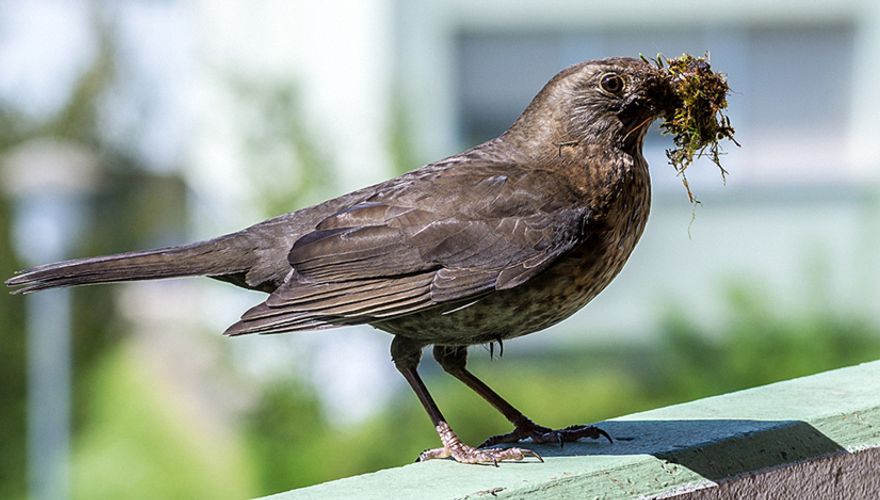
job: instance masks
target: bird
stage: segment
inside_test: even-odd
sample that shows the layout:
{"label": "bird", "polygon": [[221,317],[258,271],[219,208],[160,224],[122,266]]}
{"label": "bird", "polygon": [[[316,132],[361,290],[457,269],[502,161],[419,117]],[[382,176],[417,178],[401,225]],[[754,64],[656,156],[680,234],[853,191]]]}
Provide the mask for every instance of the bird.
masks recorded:
{"label": "bird", "polygon": [[[559,72],[542,88],[512,125],[500,136],[387,181],[252,225],[238,232],[187,245],[64,261],[21,270],[4,282],[17,294],[59,287],[164,278],[204,276],[268,294],[265,300],[248,310],[224,332],[229,336],[322,330],[365,323],[392,335],[390,350],[393,363],[411,387],[434,425],[442,446],[424,451],[418,460],[449,458],[461,463],[494,464],[542,457],[529,448],[496,446],[524,441],[562,443],[583,438],[612,438],[594,425],[577,425],[555,430],[536,424],[471,373],[466,367],[468,346],[499,343],[542,330],[572,315],[600,293],[620,272],[644,231],[650,208],[651,188],[648,166],[641,149],[650,124],[668,112],[671,83],[658,68],[641,59],[618,57],[581,62]],[[416,370],[427,346],[444,371],[463,382],[508,419],[515,429],[489,438],[477,447],[465,444],[451,428]]]}

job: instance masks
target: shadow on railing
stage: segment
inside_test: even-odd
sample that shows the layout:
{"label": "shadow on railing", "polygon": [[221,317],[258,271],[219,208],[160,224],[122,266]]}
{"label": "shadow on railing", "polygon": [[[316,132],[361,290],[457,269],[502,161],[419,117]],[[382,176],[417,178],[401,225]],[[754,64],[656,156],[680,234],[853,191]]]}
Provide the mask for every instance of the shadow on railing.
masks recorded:
{"label": "shadow on railing", "polygon": [[548,445],[526,446],[533,449],[545,457],[623,455],[650,455],[669,463],[682,466],[709,480],[717,481],[744,473],[818,457],[847,452],[843,447],[806,422],[794,420],[695,419],[691,420],[624,420],[603,421],[600,426],[614,437],[615,442],[599,441],[568,443],[562,448]]}

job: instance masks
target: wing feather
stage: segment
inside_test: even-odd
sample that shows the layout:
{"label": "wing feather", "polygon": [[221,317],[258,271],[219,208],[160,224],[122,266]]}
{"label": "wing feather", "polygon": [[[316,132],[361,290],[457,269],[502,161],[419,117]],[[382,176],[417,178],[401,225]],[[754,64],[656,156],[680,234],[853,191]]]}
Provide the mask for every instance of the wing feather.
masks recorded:
{"label": "wing feather", "polygon": [[[367,323],[421,311],[443,304],[475,300],[488,293],[522,285],[576,245],[584,235],[589,212],[582,208],[574,191],[551,172],[528,170],[511,165],[487,165],[410,181],[404,186],[394,186],[326,218],[294,243],[287,258],[293,270],[285,282],[264,302],[247,311],[227,334],[264,333],[320,328],[330,325]],[[555,193],[554,199],[546,199],[534,193]]]}

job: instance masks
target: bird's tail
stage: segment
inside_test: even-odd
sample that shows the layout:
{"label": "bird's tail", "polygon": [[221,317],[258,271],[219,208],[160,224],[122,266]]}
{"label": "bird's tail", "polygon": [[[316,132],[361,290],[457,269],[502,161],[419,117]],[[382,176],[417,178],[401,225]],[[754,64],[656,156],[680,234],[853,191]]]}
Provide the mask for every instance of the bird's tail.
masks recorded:
{"label": "bird's tail", "polygon": [[183,246],[71,260],[39,266],[20,271],[4,283],[16,294],[23,294],[45,289],[78,285],[191,276],[219,276],[236,273],[248,269],[240,253],[228,251],[236,235],[229,235],[212,240]]}

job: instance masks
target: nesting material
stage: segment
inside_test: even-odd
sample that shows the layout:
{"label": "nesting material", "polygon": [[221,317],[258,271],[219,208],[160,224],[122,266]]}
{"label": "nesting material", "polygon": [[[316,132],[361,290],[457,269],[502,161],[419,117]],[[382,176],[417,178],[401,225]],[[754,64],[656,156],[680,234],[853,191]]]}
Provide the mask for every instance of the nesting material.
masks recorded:
{"label": "nesting material", "polygon": [[724,180],[728,172],[721,164],[722,149],[719,141],[728,140],[739,146],[734,137],[734,129],[724,111],[728,106],[727,97],[730,91],[725,75],[711,71],[708,54],[702,57],[684,54],[680,57],[669,59],[661,55],[651,60],[642,56],[643,60],[656,66],[668,75],[673,93],[660,127],[663,134],[672,136],[674,147],[665,151],[670,163],[681,178],[691,202],[698,203],[688,184],[685,173],[696,157],[708,157],[719,169]]}

